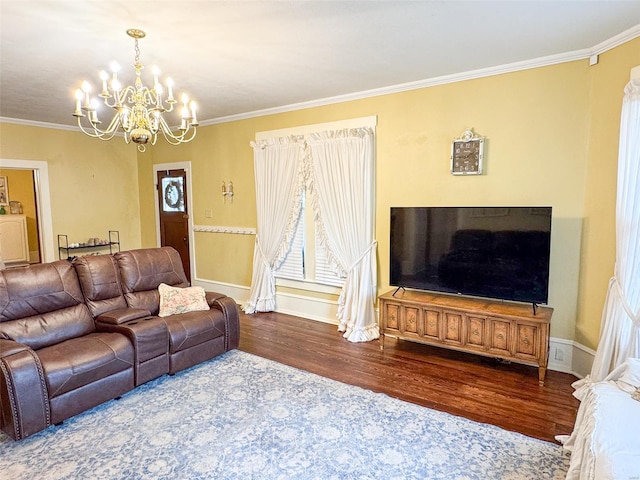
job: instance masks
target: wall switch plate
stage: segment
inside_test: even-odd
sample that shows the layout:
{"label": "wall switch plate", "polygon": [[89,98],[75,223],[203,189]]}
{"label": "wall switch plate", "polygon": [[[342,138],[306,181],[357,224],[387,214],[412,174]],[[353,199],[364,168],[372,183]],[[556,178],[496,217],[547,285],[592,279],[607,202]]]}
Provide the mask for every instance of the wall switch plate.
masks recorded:
{"label": "wall switch plate", "polygon": [[208,218],[212,218],[212,210],[210,209],[205,209],[205,217]]}

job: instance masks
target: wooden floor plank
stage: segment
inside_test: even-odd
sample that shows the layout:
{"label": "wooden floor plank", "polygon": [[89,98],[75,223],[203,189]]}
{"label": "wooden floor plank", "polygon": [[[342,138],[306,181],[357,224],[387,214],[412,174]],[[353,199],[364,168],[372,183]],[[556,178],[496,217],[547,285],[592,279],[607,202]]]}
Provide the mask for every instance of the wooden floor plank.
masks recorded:
{"label": "wooden floor plank", "polygon": [[346,341],[333,325],[283,314],[270,312],[251,315],[241,314],[241,330],[240,349],[288,365],[339,381],[389,395],[406,401],[471,419],[478,422],[487,423],[547,441],[554,441],[555,435],[571,433],[579,403],[572,395],[571,383],[576,380],[575,376],[553,371],[547,371],[545,386],[538,386],[538,368],[515,364],[504,364],[488,358],[415,343],[386,338],[384,352],[379,349],[379,341],[356,343]]}

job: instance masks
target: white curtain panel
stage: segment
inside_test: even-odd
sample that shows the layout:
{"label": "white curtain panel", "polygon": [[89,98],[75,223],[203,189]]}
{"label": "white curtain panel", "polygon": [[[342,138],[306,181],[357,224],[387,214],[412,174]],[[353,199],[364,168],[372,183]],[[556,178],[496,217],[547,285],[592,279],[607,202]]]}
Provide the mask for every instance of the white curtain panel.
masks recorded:
{"label": "white curtain panel", "polygon": [[247,313],[274,311],[275,307],[275,284],[274,271],[283,261],[290,247],[300,213],[302,194],[305,183],[303,163],[304,155],[304,143],[302,137],[291,137],[276,138],[250,143],[254,150],[254,167],[256,190],[257,218],[257,231],[254,248],[253,269],[250,297],[242,309]]}
{"label": "white curtain panel", "polygon": [[610,281],[602,318],[600,338],[590,377],[595,382],[603,380],[611,371],[631,357],[640,357],[640,78],[635,78],[626,86],[621,118],[621,129],[619,147],[616,217],[616,261],[614,275]]}
{"label": "white curtain panel", "polygon": [[343,331],[346,339],[353,342],[369,341],[379,337],[379,330],[375,315],[374,304],[377,290],[376,245],[374,238],[374,136],[371,128],[360,128],[316,133],[307,135],[308,189],[316,218],[317,231],[321,242],[326,248],[331,266],[346,279],[339,300],[338,313],[339,331]]}

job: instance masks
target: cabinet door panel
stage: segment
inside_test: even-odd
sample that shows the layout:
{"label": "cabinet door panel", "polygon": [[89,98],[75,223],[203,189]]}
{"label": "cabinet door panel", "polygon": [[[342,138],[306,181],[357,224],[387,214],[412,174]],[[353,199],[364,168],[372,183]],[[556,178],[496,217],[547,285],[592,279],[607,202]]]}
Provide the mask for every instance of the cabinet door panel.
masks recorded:
{"label": "cabinet door panel", "polygon": [[399,315],[399,309],[400,309],[399,305],[391,304],[386,304],[385,308],[386,328],[390,329],[399,330],[400,326]]}
{"label": "cabinet door panel", "polygon": [[441,312],[437,310],[426,309],[423,310],[424,320],[424,332],[423,336],[430,339],[437,340],[441,340],[441,322],[442,317]]}
{"label": "cabinet door panel", "polygon": [[462,314],[457,312],[446,311],[444,312],[445,324],[445,335],[444,342],[458,345],[462,345],[463,336],[462,332],[463,324],[463,318]]}
{"label": "cabinet door panel", "polygon": [[470,315],[466,317],[467,324],[466,346],[473,348],[481,349],[485,349],[485,324],[486,322],[484,317]]}
{"label": "cabinet door panel", "polygon": [[401,330],[403,333],[417,335],[419,332],[419,315],[420,311],[419,308],[411,306],[404,306],[404,314],[401,318]]}
{"label": "cabinet door panel", "polygon": [[0,218],[0,252],[2,259],[5,263],[20,262],[28,262],[29,258],[27,230],[26,223],[26,217],[23,215],[7,215]]}
{"label": "cabinet door panel", "polygon": [[501,355],[512,355],[511,348],[511,322],[497,319],[489,319],[489,334],[488,338],[489,342],[489,351]]}
{"label": "cabinet door panel", "polygon": [[516,348],[515,355],[520,358],[536,360],[539,356],[538,348],[539,342],[539,326],[526,324],[518,323],[516,327]]}

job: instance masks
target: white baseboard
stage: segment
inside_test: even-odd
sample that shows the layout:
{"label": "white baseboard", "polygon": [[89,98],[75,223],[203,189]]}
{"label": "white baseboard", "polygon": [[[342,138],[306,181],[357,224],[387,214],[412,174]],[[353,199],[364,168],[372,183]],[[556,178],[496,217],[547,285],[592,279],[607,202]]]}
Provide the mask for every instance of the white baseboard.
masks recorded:
{"label": "white baseboard", "polygon": [[[596,352],[574,341],[555,337],[551,337],[549,341],[549,354],[548,369],[555,371],[572,374],[579,378],[583,378],[590,372],[594,357]],[[338,302],[288,293],[276,293],[276,312],[288,314],[326,323],[338,325],[337,316]],[[202,286],[205,290],[222,293],[234,299],[240,306],[248,301],[250,291],[248,287],[200,279],[196,279],[192,284]]]}
{"label": "white baseboard", "polygon": [[596,352],[593,350],[577,342],[573,342],[573,360],[572,364],[573,368],[573,374],[579,378],[583,378],[590,373],[594,360]]}
{"label": "white baseboard", "polygon": [[219,282],[196,278],[192,283],[193,286],[202,286],[206,291],[222,293],[223,294],[234,299],[238,305],[242,305],[249,300],[250,287]]}

